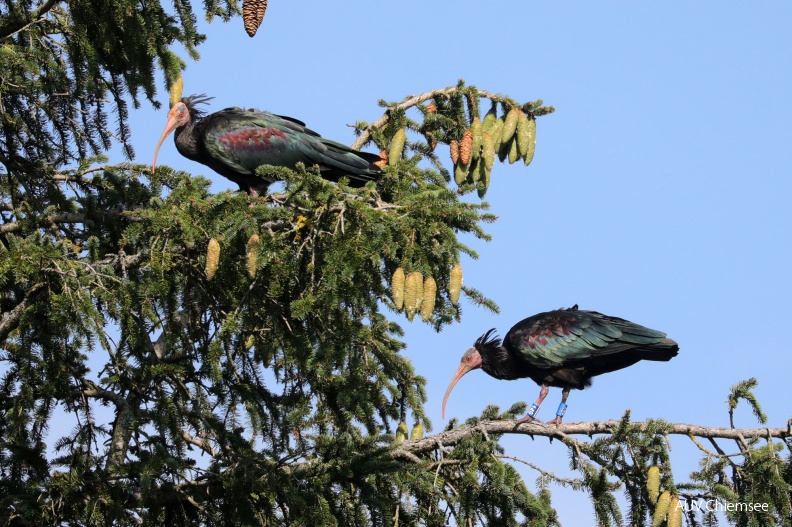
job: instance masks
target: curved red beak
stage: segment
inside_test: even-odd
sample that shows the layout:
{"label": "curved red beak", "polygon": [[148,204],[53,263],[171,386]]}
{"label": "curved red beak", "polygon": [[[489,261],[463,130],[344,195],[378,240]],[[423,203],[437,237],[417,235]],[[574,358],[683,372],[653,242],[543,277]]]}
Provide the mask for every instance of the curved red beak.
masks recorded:
{"label": "curved red beak", "polygon": [[170,133],[172,133],[179,125],[179,119],[175,112],[176,108],[175,106],[169,113],[165,129],[159,139],[155,149],[151,170],[154,172],[156,167],[156,161],[158,153],[164,141]]}
{"label": "curved red beak", "polygon": [[472,347],[465,352],[458,368],[450,382],[445,393],[442,405],[441,415],[444,420],[445,409],[447,401],[452,390],[456,383],[468,372],[481,367],[481,357],[475,347]]}

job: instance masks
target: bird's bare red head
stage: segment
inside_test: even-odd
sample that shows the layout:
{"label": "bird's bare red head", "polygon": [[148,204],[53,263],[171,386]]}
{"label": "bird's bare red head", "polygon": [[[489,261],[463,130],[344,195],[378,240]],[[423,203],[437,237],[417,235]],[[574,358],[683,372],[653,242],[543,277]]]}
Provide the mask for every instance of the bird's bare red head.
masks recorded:
{"label": "bird's bare red head", "polygon": [[479,350],[492,345],[499,346],[501,341],[497,337],[491,338],[496,330],[491,329],[476,341],[473,346],[466,350],[461,359],[460,364],[454,376],[447,387],[443,401],[441,414],[444,419],[445,407],[450,394],[456,383],[468,372],[481,367],[482,363],[482,358]]}
{"label": "bird's bare red head", "polygon": [[155,169],[158,152],[167,136],[175,130],[187,125],[193,120],[199,119],[205,115],[205,111],[196,107],[199,104],[204,104],[213,98],[202,95],[193,95],[182,99],[169,110],[166,126],[156,146],[152,164],[152,173]]}

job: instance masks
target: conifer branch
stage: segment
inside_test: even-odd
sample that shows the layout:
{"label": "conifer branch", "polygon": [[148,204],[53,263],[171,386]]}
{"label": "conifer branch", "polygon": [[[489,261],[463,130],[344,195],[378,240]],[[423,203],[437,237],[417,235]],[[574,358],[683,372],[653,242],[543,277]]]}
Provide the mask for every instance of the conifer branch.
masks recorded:
{"label": "conifer branch", "polygon": [[[401,109],[406,109],[430,99],[436,95],[447,95],[458,89],[458,86],[454,85],[442,89],[434,90],[418,95],[410,96],[404,99],[401,103],[397,104],[394,108]],[[354,149],[359,149],[369,140],[372,130],[383,126],[390,120],[390,113],[386,112],[381,117],[364,128],[358,138],[350,147]]]}
{"label": "conifer branch", "polygon": [[194,445],[214,458],[218,459],[222,454],[210,445],[206,442],[192,436],[187,432],[183,430],[182,435],[183,439],[189,443]]}
{"label": "conifer branch", "polygon": [[[88,218],[87,214],[74,212],[62,212],[49,214],[45,219],[52,224],[80,224],[85,222]],[[10,222],[0,226],[0,234],[15,233],[20,232],[23,228],[20,222]],[[114,216],[119,216],[123,215],[125,211],[120,208],[115,208],[96,213],[103,217]]]}
{"label": "conifer branch", "polygon": [[[390,118],[390,113],[392,109],[406,110],[411,107],[426,101],[438,95],[448,95],[460,89],[459,84],[441,89],[434,90],[418,95],[409,96],[399,103],[391,107],[378,119],[367,126],[361,131],[360,135],[350,147],[358,151],[370,138],[372,130],[385,126],[388,122]],[[477,90],[478,95],[487,98],[495,100],[500,100],[504,98],[496,94],[481,90]]]}
{"label": "conifer branch", "polygon": [[42,284],[36,284],[29,288],[23,300],[7,314],[4,314],[0,322],[0,343],[4,343],[10,332],[17,328],[21,319],[23,312],[35,301],[38,296],[46,287]]}
{"label": "conifer branch", "polygon": [[30,13],[29,21],[19,20],[8,24],[7,26],[0,28],[0,39],[8,38],[9,37],[33,24],[40,22],[45,14],[53,8],[61,0],[47,0],[47,2],[37,9]]}
{"label": "conifer branch", "polygon": [[[58,224],[59,223],[81,223],[85,221],[85,215],[78,213],[53,213],[48,216],[47,220],[52,223]],[[15,233],[22,230],[22,225],[18,222],[11,222],[6,224],[0,225],[0,234]]]}
{"label": "conifer branch", "polygon": [[143,259],[143,253],[138,253],[130,255],[114,254],[109,254],[102,260],[95,262],[100,265],[117,265],[127,269],[132,269],[137,267]]}
{"label": "conifer branch", "polygon": [[119,394],[96,386],[93,382],[83,379],[83,384],[87,387],[83,390],[83,394],[88,397],[96,398],[110,402],[114,404],[116,408],[116,418],[113,424],[112,436],[106,464],[106,469],[123,466],[132,433],[132,427],[133,415],[132,408],[136,403],[133,399],[132,403],[126,398]]}
{"label": "conifer branch", "polygon": [[[395,457],[405,457],[406,453],[418,454],[434,450],[441,444],[445,446],[453,446],[468,436],[475,433],[502,434],[518,434],[567,440],[570,435],[578,435],[613,434],[620,422],[613,420],[597,422],[565,423],[558,426],[541,423],[526,423],[518,424],[514,421],[497,420],[471,425],[465,425],[417,440],[407,440],[400,444],[391,454]],[[668,423],[667,434],[691,436],[709,439],[730,439],[744,442],[749,438],[792,438],[792,427],[780,428],[753,428],[739,429]],[[644,429],[647,425],[643,423],[631,423],[631,425]]]}

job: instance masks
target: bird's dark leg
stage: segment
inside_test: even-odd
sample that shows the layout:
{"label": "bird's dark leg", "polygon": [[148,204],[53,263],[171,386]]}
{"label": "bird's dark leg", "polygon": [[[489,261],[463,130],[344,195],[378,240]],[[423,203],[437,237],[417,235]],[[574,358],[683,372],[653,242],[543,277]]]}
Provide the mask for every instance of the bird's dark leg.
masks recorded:
{"label": "bird's dark leg", "polygon": [[254,207],[257,201],[258,201],[259,195],[257,191],[253,186],[248,186],[250,187],[244,188],[240,187],[240,191],[246,192],[248,195],[248,203],[250,208]]}
{"label": "bird's dark leg", "polygon": [[518,424],[525,422],[531,422],[535,420],[539,423],[539,419],[535,419],[535,415],[538,411],[543,401],[549,392],[549,388],[545,383],[541,387],[539,396],[535,402],[531,406],[527,414],[522,418],[517,421]]}
{"label": "bird's dark leg", "polygon": [[570,388],[564,388],[562,392],[562,399],[557,410],[556,416],[551,423],[556,425],[560,425],[565,412],[567,408],[566,402],[570,392]]}

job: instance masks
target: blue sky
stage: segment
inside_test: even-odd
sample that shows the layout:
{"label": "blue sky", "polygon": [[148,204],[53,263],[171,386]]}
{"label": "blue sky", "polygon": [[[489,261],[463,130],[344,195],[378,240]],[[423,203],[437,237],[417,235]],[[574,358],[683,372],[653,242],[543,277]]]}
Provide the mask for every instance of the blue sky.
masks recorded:
{"label": "blue sky", "polygon": [[[446,424],[440,417],[441,398],[464,350],[488,328],[497,327],[501,335],[521,319],[538,312],[575,304],[662,330],[680,343],[680,355],[668,363],[644,363],[595,379],[592,389],[570,394],[567,422],[618,419],[628,407],[637,421],[650,417],[713,426],[728,426],[725,399],[730,385],[753,376],[760,381],[756,392],[773,426],[783,426],[792,415],[788,340],[792,226],[790,151],[792,112],[792,4],[785,2],[472,2],[272,1],[256,38],[248,38],[239,19],[202,25],[209,38],[199,49],[203,58],[185,71],[185,92],[215,95],[212,111],[234,105],[255,107],[298,118],[323,135],[349,144],[355,139],[347,124],[379,117],[378,99],[392,100],[465,81],[525,101],[541,98],[558,111],[538,121],[536,157],[531,167],[496,165],[487,199],[500,220],[488,229],[494,238],[490,244],[467,239],[480,253],[480,260],[463,259],[466,284],[482,290],[502,307],[497,317],[463,300],[463,321],[439,333],[394,314],[407,331],[408,355],[429,383],[427,409],[437,432]],[[507,407],[518,400],[533,402],[539,389],[532,381],[496,381],[479,370],[459,381],[448,403],[448,417],[477,416],[488,403]],[[561,445],[520,437],[507,440],[510,453],[567,474],[568,456]],[[167,113],[145,107],[131,115],[137,161],[149,162]],[[592,515],[587,496],[553,489],[564,525],[589,524]],[[217,192],[231,187],[207,168],[181,158],[170,140],[162,148],[158,162],[211,177]],[[676,480],[686,480],[697,459],[684,438],[675,438]],[[561,395],[553,388],[538,416],[551,418]],[[737,411],[737,426],[754,426],[749,410]],[[526,471],[529,486],[538,474]]]}

